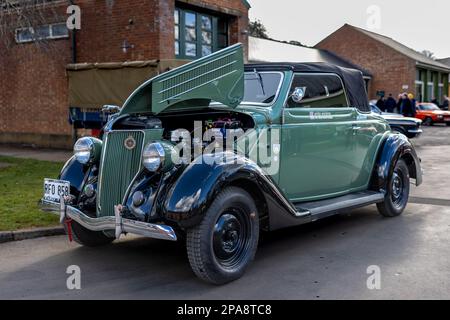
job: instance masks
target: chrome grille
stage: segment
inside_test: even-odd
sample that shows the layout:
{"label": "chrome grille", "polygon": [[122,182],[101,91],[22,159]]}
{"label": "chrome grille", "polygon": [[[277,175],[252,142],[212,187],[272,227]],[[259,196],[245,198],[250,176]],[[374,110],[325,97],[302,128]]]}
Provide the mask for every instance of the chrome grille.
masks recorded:
{"label": "chrome grille", "polygon": [[[110,216],[114,215],[114,205],[121,204],[128,188],[133,179],[141,168],[141,155],[145,134],[141,131],[113,131],[108,133],[102,151],[102,155],[97,203],[97,216]],[[126,146],[125,141],[130,138],[134,139],[135,144],[134,148],[130,148],[130,145]]]}

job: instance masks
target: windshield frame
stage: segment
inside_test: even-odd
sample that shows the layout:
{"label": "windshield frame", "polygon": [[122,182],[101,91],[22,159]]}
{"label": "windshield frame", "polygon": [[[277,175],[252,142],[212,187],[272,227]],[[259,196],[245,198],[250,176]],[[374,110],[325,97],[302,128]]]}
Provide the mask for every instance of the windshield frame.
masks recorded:
{"label": "windshield frame", "polygon": [[[273,100],[269,103],[265,103],[246,101],[242,101],[240,105],[251,106],[258,106],[266,108],[271,107],[276,103],[280,95],[280,94],[285,77],[285,73],[280,71],[261,71],[255,70],[260,74],[280,74],[281,76],[279,84]],[[252,71],[244,71],[244,77],[246,73],[250,73],[254,74],[256,72]],[[244,85],[245,83],[245,77],[244,79]]]}

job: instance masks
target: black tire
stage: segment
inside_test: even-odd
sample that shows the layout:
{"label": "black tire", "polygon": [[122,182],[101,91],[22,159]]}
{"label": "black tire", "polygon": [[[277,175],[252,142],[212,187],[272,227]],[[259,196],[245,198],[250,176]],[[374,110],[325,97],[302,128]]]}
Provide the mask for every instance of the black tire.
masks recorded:
{"label": "black tire", "polygon": [[446,122],[446,126],[450,126],[450,122]]}
{"label": "black tire", "polygon": [[429,126],[433,126],[434,124],[432,118],[428,117],[423,121],[423,124]]}
{"label": "black tire", "polygon": [[228,187],[219,194],[208,209],[201,223],[197,226],[187,231],[187,251],[190,264],[193,271],[199,278],[207,282],[218,285],[233,281],[241,277],[254,258],[257,249],[259,237],[259,216],[253,199],[245,190],[235,187]]}
{"label": "black tire", "polygon": [[[116,239],[106,236],[102,231],[98,232],[89,230],[85,228],[78,223],[74,221],[71,222],[72,237],[74,241],[81,245],[89,247],[95,247],[107,245],[114,241]],[[64,223],[64,228],[67,234],[68,232],[67,225],[68,224]]]}
{"label": "black tire", "polygon": [[397,163],[389,180],[386,192],[386,195],[383,202],[376,205],[380,214],[385,217],[395,217],[401,215],[405,209],[408,203],[410,188],[410,180],[409,171],[407,166],[404,160],[400,159]]}

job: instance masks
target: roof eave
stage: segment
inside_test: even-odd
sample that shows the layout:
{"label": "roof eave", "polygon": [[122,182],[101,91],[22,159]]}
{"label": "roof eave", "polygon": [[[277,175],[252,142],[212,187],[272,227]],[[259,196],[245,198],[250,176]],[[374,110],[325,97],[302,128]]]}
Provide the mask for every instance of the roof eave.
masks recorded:
{"label": "roof eave", "polygon": [[430,69],[434,71],[438,71],[448,73],[450,73],[450,68],[447,68],[438,66],[425,63],[417,61],[416,62],[416,66],[428,69]]}

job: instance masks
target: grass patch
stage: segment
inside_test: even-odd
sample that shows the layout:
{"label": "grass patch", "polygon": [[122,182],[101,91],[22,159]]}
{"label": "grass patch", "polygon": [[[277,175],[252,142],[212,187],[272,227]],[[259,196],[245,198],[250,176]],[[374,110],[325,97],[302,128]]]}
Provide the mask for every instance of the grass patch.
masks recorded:
{"label": "grass patch", "polygon": [[38,207],[38,202],[41,198],[43,194],[43,178],[56,178],[62,168],[63,163],[55,162],[41,161],[29,159],[22,159],[0,156],[0,188],[0,231],[10,231],[35,227],[41,227],[54,226],[58,225],[58,217],[47,213],[40,211]]}

